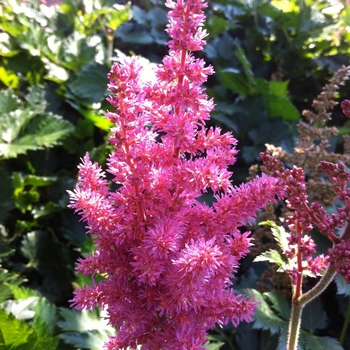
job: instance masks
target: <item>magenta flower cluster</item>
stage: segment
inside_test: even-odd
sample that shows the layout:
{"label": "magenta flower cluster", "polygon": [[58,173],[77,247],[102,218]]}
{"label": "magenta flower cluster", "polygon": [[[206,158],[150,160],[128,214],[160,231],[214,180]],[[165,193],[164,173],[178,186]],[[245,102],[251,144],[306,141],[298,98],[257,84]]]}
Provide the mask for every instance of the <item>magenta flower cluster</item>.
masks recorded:
{"label": "magenta flower cluster", "polygon": [[[279,179],[280,183],[284,190],[284,196],[287,206],[293,213],[287,218],[286,222],[290,230],[290,234],[288,237],[288,247],[284,252],[287,258],[291,260],[295,258],[295,265],[290,269],[286,271],[291,277],[292,283],[298,287],[301,293],[302,276],[306,274],[321,275],[330,263],[349,283],[350,279],[349,269],[350,265],[349,239],[350,241],[350,228],[347,226],[340,238],[335,233],[337,229],[342,229],[350,220],[350,190],[347,186],[350,181],[350,172],[346,171],[342,163],[334,164],[330,162],[322,161],[321,165],[323,172],[327,175],[329,180],[333,185],[334,190],[340,200],[344,202],[344,206],[337,209],[338,213],[329,214],[318,201],[309,202],[306,190],[305,175],[303,169],[295,166],[291,169],[286,169],[281,162],[267,151],[260,155],[265,167],[274,177]],[[334,247],[328,251],[328,255],[324,256],[323,254],[316,256],[316,245],[314,241],[307,233],[311,231],[316,226],[320,232],[329,238],[334,243]]]}
{"label": "magenta flower cluster", "polygon": [[344,114],[348,117],[350,117],[350,100],[349,100],[345,99],[347,100],[342,101],[340,105]]}
{"label": "magenta flower cluster", "polygon": [[[75,292],[73,303],[78,309],[99,307],[107,310],[110,323],[117,328],[117,333],[106,345],[108,349],[135,348],[140,345],[144,349],[201,349],[206,339],[206,331],[216,324],[224,325],[231,321],[235,326],[243,320],[251,322],[257,303],[243,295],[235,295],[232,286],[232,275],[238,268],[240,259],[248,254],[251,243],[249,232],[241,233],[239,228],[256,215],[256,211],[275,199],[281,191],[276,179],[265,175],[239,187],[233,187],[230,181],[231,173],[227,168],[235,163],[236,141],[230,133],[222,134],[219,128],[206,128],[205,122],[213,108],[213,101],[208,99],[201,85],[214,70],[202,60],[194,57],[192,52],[202,50],[206,34],[203,28],[205,0],[167,0],[166,5],[170,8],[168,32],[172,39],[168,43],[169,53],[155,70],[153,79],[147,79],[143,60],[136,58],[128,58],[114,65],[109,75],[109,101],[115,110],[106,115],[114,125],[110,141],[115,149],[108,159],[107,172],[111,174],[117,190],[111,190],[104,172],[86,154],[80,166],[77,187],[70,194],[72,208],[81,215],[96,246],[93,253],[78,261],[77,270],[85,275],[93,275],[93,283]],[[214,197],[214,203],[211,207],[197,199],[210,191]]]}

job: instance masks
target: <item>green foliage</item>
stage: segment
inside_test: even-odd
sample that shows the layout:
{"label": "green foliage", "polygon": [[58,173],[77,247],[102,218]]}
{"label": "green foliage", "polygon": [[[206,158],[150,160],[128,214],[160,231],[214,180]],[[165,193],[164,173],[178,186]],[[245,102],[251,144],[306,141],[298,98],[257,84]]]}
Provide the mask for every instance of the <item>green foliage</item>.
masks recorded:
{"label": "green foliage", "polygon": [[71,344],[78,348],[82,348],[94,350],[98,350],[103,347],[103,343],[107,340],[109,335],[113,335],[115,332],[113,328],[107,325],[107,321],[102,318],[100,314],[96,312],[84,311],[79,312],[74,310],[69,310],[65,308],[60,308],[60,315],[62,320],[58,322],[58,325],[65,333],[61,335],[61,339],[63,339],[65,343]]}
{"label": "green foliage", "polygon": [[[279,267],[277,271],[279,272],[283,272],[289,269],[293,266],[293,261],[285,256],[285,254],[279,252],[279,251],[272,249],[268,251],[264,252],[260,255],[254,259],[254,262],[258,262],[265,261],[276,264]],[[282,252],[284,252],[288,246],[287,238],[288,234],[282,226],[277,226],[274,222],[270,221],[266,221],[259,224],[262,225],[266,225],[271,227],[271,231]]]}
{"label": "green foliage", "polygon": [[1,96],[0,115],[2,122],[0,126],[0,157],[7,158],[14,158],[31,150],[43,149],[45,147],[51,147],[58,144],[58,141],[63,137],[73,131],[73,126],[69,122],[64,120],[59,116],[49,113],[45,113],[45,102],[42,89],[36,85],[30,91],[26,98],[26,103],[20,103],[17,99],[16,95],[10,90],[4,91]]}
{"label": "green foliage", "polygon": [[[260,302],[254,318],[253,329],[267,330],[273,335],[278,334],[278,343],[277,350],[285,349],[287,336],[287,332],[290,313],[290,307],[284,298],[277,294],[271,292],[262,294],[254,289],[248,289],[244,291],[249,295],[253,296],[256,301]],[[303,315],[302,330],[299,345],[300,349],[304,350],[323,349],[339,350],[343,348],[335,338],[320,336],[317,333],[321,330],[326,328],[328,324],[328,318],[319,299],[315,299],[304,308]]]}
{"label": "green foliage", "polygon": [[[107,82],[106,76],[112,62],[125,54],[136,53],[158,63],[165,53],[164,43],[169,39],[164,30],[167,23],[166,10],[161,2],[153,0],[134,1],[132,6],[124,1],[96,0],[63,1],[58,7],[42,6],[35,0],[20,3],[15,0],[4,0],[0,4],[0,183],[0,349],[101,349],[103,341],[114,332],[101,318],[101,312],[78,312],[67,308],[74,286],[89,283],[89,276],[74,275],[74,262],[93,248],[91,238],[85,235],[85,227],[68,208],[67,190],[74,187],[78,160],[87,152],[102,165],[111,148],[106,143],[111,124],[103,115],[109,106],[105,101]],[[215,98],[216,108],[211,121],[232,132],[239,140],[240,154],[234,181],[245,181],[248,164],[256,162],[259,152],[265,149],[264,143],[281,145],[289,151],[294,144],[294,129],[303,109],[308,107],[332,72],[348,62],[350,34],[349,30],[350,4],[333,14],[329,12],[327,1],[264,1],[217,0],[209,2],[207,26],[209,41],[202,56],[213,66],[218,75],[209,79],[207,86],[210,96]],[[229,327],[212,332],[206,345],[211,350],[227,347],[238,349],[285,349],[289,305],[282,297],[274,293],[261,294],[254,289],[249,293],[262,303],[253,325],[243,324],[236,329]],[[338,305],[332,320],[328,309],[319,301],[306,310],[300,346],[306,349],[339,349],[339,344],[332,337],[338,329],[328,330],[343,312]],[[251,264],[247,258],[236,285],[254,287],[262,272],[259,264]],[[256,260],[276,262],[282,270],[289,267],[285,256],[274,249]],[[283,252],[287,233],[271,223],[263,223],[269,225]],[[348,301],[348,289],[342,280],[336,277],[338,293]]]}

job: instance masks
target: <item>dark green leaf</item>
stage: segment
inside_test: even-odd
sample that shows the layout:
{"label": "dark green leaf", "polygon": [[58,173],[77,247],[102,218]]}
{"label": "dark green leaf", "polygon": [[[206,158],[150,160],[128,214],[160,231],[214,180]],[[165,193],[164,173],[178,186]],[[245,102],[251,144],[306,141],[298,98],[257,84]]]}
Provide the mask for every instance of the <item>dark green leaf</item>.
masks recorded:
{"label": "dark green leaf", "polygon": [[219,69],[218,73],[221,83],[229,89],[243,96],[247,96],[250,91],[250,87],[246,77],[236,69],[232,68],[228,68],[220,70]]}
{"label": "dark green leaf", "polygon": [[305,350],[316,350],[314,349],[321,350],[344,350],[344,348],[339,344],[338,340],[335,339],[330,337],[321,337],[309,334],[301,333],[300,342]]}
{"label": "dark green leaf", "polygon": [[[0,208],[0,223],[4,221],[6,218],[10,210],[14,209],[13,192],[12,181],[9,174],[8,173],[4,168],[0,167],[0,191],[1,195]],[[0,256],[7,251],[9,250],[7,249],[4,250],[5,246],[3,244],[5,243],[0,239]]]}
{"label": "dark green leaf", "polygon": [[[16,95],[10,90],[6,90],[1,92],[0,97],[0,115],[6,114],[12,111],[14,111],[18,109],[20,105],[20,101]],[[3,130],[2,127],[1,130]]]}
{"label": "dark green leaf", "polygon": [[60,317],[64,319],[57,323],[60,328],[66,332],[77,332],[81,333],[91,331],[98,331],[102,333],[107,332],[111,335],[114,331],[113,328],[107,325],[108,322],[99,316],[97,312],[95,312],[84,310],[80,311],[64,308],[59,308]]}
{"label": "dark green leaf", "polygon": [[243,50],[240,46],[235,52],[235,54],[239,60],[243,67],[244,72],[248,81],[250,85],[250,90],[254,90],[253,89],[256,84],[256,82],[254,76],[252,72],[252,68],[250,63]]}
{"label": "dark green leaf", "polygon": [[[99,103],[104,98],[108,83],[107,74],[109,70],[106,66],[96,63],[92,63],[85,66],[80,73],[75,81],[69,85],[69,87],[78,100],[82,100],[84,102],[89,106],[95,103]],[[93,84],[90,83],[93,82]]]}
{"label": "dark green leaf", "polygon": [[30,136],[35,139],[36,143],[41,147],[49,147],[54,145],[58,143],[58,141],[65,137],[74,130],[73,125],[67,121],[56,115],[47,114],[45,115],[41,115],[33,119],[28,126],[28,131],[33,134]]}
{"label": "dark green leaf", "polygon": [[288,321],[290,317],[290,307],[287,302],[285,298],[284,298],[279,294],[271,292],[269,292],[264,294],[269,300],[271,302],[272,306],[277,312],[279,316],[283,319]]}
{"label": "dark green leaf", "polygon": [[318,297],[311,302],[306,305],[303,312],[302,321],[302,325],[301,325],[303,329],[307,329],[310,333],[314,333],[316,329],[325,329],[327,326],[327,316],[321,303]]}
{"label": "dark green leaf", "polygon": [[338,274],[335,277],[335,282],[337,286],[337,294],[345,295],[349,297],[350,295],[350,284],[347,284],[343,276],[342,276]]}
{"label": "dark green leaf", "polygon": [[254,300],[262,303],[257,307],[255,316],[254,317],[254,323],[253,328],[258,329],[269,330],[273,334],[278,333],[282,329],[288,327],[288,322],[280,318],[274,311],[266,301],[263,295],[256,290],[252,289],[245,290],[246,294],[250,296],[254,296]]}
{"label": "dark green leaf", "polygon": [[74,345],[75,347],[84,349],[93,350],[101,350],[104,344],[109,338],[97,331],[91,331],[82,333],[84,332],[77,333],[79,332],[64,333],[59,336],[63,339],[65,343]]}

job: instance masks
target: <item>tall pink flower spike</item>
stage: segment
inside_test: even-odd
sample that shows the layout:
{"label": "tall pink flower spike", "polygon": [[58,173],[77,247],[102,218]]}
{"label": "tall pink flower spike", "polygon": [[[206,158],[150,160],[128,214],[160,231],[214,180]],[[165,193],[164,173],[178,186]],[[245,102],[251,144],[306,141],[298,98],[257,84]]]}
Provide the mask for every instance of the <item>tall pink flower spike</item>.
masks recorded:
{"label": "tall pink flower spike", "polygon": [[[224,325],[231,321],[236,327],[242,320],[251,321],[257,304],[251,298],[233,293],[231,278],[239,266],[239,260],[248,253],[251,242],[248,232],[242,234],[238,228],[255,216],[256,211],[275,199],[281,191],[276,179],[265,175],[237,188],[231,185],[228,167],[235,163],[236,141],[230,133],[221,134],[220,128],[205,128],[205,122],[213,108],[213,101],[208,99],[201,85],[214,70],[202,60],[194,57],[192,53],[203,49],[206,33],[203,27],[204,15],[203,10],[208,4],[203,0],[166,0],[166,6],[170,8],[168,32],[172,39],[168,42],[169,53],[155,71],[155,80],[145,81],[143,61],[134,57],[114,65],[109,74],[111,96],[107,99],[116,110],[105,115],[115,124],[110,142],[114,145],[114,151],[109,157],[107,170],[120,187],[115,191],[111,190],[100,167],[85,156],[79,168],[79,178],[74,192],[70,192],[71,202],[70,207],[81,215],[96,246],[92,254],[78,261],[77,270],[84,275],[103,276],[101,280],[76,291],[72,303],[78,309],[98,307],[107,309],[110,324],[117,328],[117,334],[105,344],[107,349],[123,349],[130,348],[179,350],[202,349],[207,339],[205,332],[216,324]],[[196,199],[209,190],[213,192],[216,200],[212,208]]]}

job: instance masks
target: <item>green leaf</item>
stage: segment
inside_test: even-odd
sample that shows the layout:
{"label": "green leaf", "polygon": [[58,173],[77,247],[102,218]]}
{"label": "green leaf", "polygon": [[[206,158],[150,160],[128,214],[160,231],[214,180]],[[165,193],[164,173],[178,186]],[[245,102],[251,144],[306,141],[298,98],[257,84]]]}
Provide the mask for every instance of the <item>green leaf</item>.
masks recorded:
{"label": "green leaf", "polygon": [[85,65],[75,81],[69,85],[70,90],[75,96],[79,100],[90,106],[95,103],[99,103],[104,98],[107,87],[108,81],[107,74],[109,70],[106,66],[96,63],[92,63]]}
{"label": "green leaf", "polygon": [[289,121],[295,120],[299,120],[300,114],[294,105],[289,101],[287,88],[290,80],[284,81],[278,81],[272,80],[268,82],[261,78],[256,78],[256,87],[253,92],[256,94],[262,94],[264,98],[270,117],[280,117],[284,120]]}
{"label": "green leaf", "polygon": [[25,136],[18,138],[12,142],[6,143],[0,143],[0,156],[2,156],[6,158],[14,158],[18,156],[20,154],[25,154],[27,151],[32,150],[36,150],[41,149],[41,148],[33,137],[33,135],[25,135]]}
{"label": "green leaf", "polygon": [[37,289],[40,293],[51,301],[62,295],[62,293],[71,293],[71,285],[73,277],[72,271],[67,268],[68,263],[70,263],[67,254],[67,249],[65,245],[58,240],[55,234],[51,231],[40,230],[29,232],[22,241],[22,254],[30,260],[29,264],[35,268],[38,274],[42,276],[42,280]]}
{"label": "green leaf", "polygon": [[232,68],[225,68],[227,69],[222,69],[218,71],[218,75],[222,84],[234,92],[238,93],[239,95],[246,96],[249,94],[250,90],[250,86],[247,81],[247,79],[239,70]]}
{"label": "green leaf", "polygon": [[284,255],[275,250],[271,250],[264,252],[260,255],[255,258],[253,262],[259,262],[266,261],[268,262],[277,264],[280,268],[279,267],[278,272],[282,272],[286,270],[286,269],[289,264],[289,262]]}
{"label": "green leaf", "polygon": [[316,298],[306,305],[303,312],[301,328],[306,329],[311,333],[314,333],[316,329],[325,329],[327,326],[327,316],[325,312],[322,304],[319,299],[320,298]]}
{"label": "green leaf", "polygon": [[301,332],[300,338],[300,342],[304,349],[307,350],[344,350],[344,349],[341,345],[336,339],[329,337],[321,337]]}
{"label": "green leaf", "polygon": [[129,4],[125,6],[119,5],[113,5],[118,7],[114,8],[113,8],[112,12],[110,8],[105,9],[108,11],[107,14],[107,26],[114,31],[122,24],[126,22],[130,19],[132,15],[130,6]]}
{"label": "green leaf", "polygon": [[0,350],[10,350],[14,349],[19,350],[31,350],[36,349],[35,344],[36,339],[34,331],[31,327],[24,322],[16,319],[13,315],[7,315],[4,309],[0,309]]}
{"label": "green leaf", "polygon": [[32,289],[26,288],[26,287],[9,284],[8,286],[10,289],[15,300],[25,300],[31,297],[35,297],[38,296],[38,293]]}
{"label": "green leaf", "polygon": [[[208,342],[203,345],[205,349],[210,350],[217,350],[221,349],[221,347],[226,343],[222,342],[218,342],[217,340],[212,341],[214,342]],[[208,337],[209,339],[213,339],[214,338]]]}
{"label": "green leaf", "polygon": [[74,128],[73,125],[67,121],[64,120],[59,116],[51,114],[41,115],[33,119],[28,126],[28,130],[32,135],[38,145],[42,147],[49,147],[57,144],[59,140],[60,140],[66,136],[75,129]]}
{"label": "green leaf", "polygon": [[46,109],[47,105],[44,95],[44,89],[42,86],[36,85],[32,86],[29,90],[29,92],[26,97],[27,104],[29,109],[36,114],[39,114],[44,113],[45,109]]}
{"label": "green leaf", "polygon": [[[10,113],[8,112],[14,111],[19,108],[21,102],[14,93],[10,90],[6,90],[1,92],[0,97],[0,115]],[[3,119],[0,126],[1,130],[3,130],[2,123],[3,125]]]}
{"label": "green leaf", "polygon": [[48,337],[52,336],[57,325],[57,317],[58,319],[57,309],[55,305],[51,303],[45,298],[40,298],[35,308],[35,314],[34,318],[33,327],[40,338],[41,337]]}
{"label": "green leaf", "polygon": [[73,345],[77,348],[92,350],[101,350],[104,344],[108,339],[108,337],[101,333],[97,331],[91,331],[87,332],[81,333],[76,332],[66,333],[61,334],[60,337],[65,343]]}
{"label": "green leaf", "polygon": [[34,112],[28,109],[16,109],[15,111],[11,111],[2,115],[1,117],[0,132],[0,140],[7,142],[5,143],[10,143],[14,141],[18,137],[20,132],[35,115]]}
{"label": "green leaf", "polygon": [[235,51],[236,58],[237,57],[242,65],[246,76],[250,85],[250,90],[251,90],[255,87],[256,83],[251,67],[251,65],[242,48],[241,47],[237,47],[239,48]]}
{"label": "green leaf", "polygon": [[99,128],[105,131],[109,132],[111,128],[113,125],[107,117],[102,116],[98,114],[96,110],[79,108],[78,111],[89,121],[94,125]]}
{"label": "green leaf", "polygon": [[[0,191],[1,195],[0,208],[0,223],[4,221],[7,217],[10,210],[14,209],[13,190],[12,181],[10,176],[6,170],[4,168],[0,167]],[[2,253],[4,253],[3,249],[0,248],[0,258]]]}
{"label": "green leaf", "polygon": [[223,32],[225,32],[228,28],[232,28],[235,26],[230,22],[221,17],[214,15],[210,15],[207,19],[206,25],[207,29],[210,34],[210,37],[214,37],[217,36]]}
{"label": "green leaf", "polygon": [[266,301],[263,295],[256,290],[252,289],[246,289],[244,293],[250,296],[254,296],[254,300],[260,302],[256,310],[253,327],[254,329],[258,329],[269,330],[273,334],[278,333],[282,329],[288,327],[288,322],[280,318],[274,311]]}
{"label": "green leaf", "polygon": [[12,295],[11,285],[18,285],[24,282],[24,279],[22,278],[18,275],[14,273],[12,273],[4,269],[0,268],[0,303],[1,303],[9,299]]}
{"label": "green leaf", "polygon": [[29,320],[33,318],[34,316],[34,312],[33,310],[39,299],[40,298],[36,296],[34,297],[30,297],[24,300],[7,300],[7,301],[3,303],[3,307],[6,311],[8,314],[12,314],[17,318],[15,319],[24,320]]}
{"label": "green leaf", "polygon": [[11,88],[15,88],[17,87],[19,83],[19,79],[18,75],[14,72],[8,69],[7,70],[3,67],[0,67],[0,81],[2,81],[4,85]]}
{"label": "green leaf", "polygon": [[300,118],[300,114],[294,105],[289,101],[287,97],[283,97],[283,98],[272,95],[266,95],[265,97],[265,101],[268,108],[270,118],[271,117],[281,117],[283,120],[290,121],[296,120],[297,122]]}
{"label": "green leaf", "polygon": [[39,337],[36,343],[35,344],[35,349],[55,350],[57,349],[59,344],[60,339],[57,335],[57,337]]}
{"label": "green leaf", "polygon": [[58,321],[58,325],[62,330],[67,332],[71,331],[80,333],[89,331],[94,330],[102,332],[114,333],[114,329],[110,326],[108,326],[108,322],[100,317],[97,312],[89,311],[85,310],[79,311],[71,309],[63,308],[59,308],[60,317],[64,320]]}
{"label": "green leaf", "polygon": [[275,223],[272,221],[265,221],[258,224],[261,225],[259,226],[266,225],[271,227],[271,231],[276,241],[280,247],[282,251],[284,251],[288,249],[288,240],[287,238],[290,234],[286,232],[283,226],[279,226]]}
{"label": "green leaf", "polygon": [[347,284],[343,276],[342,276],[338,274],[335,277],[335,281],[337,288],[337,294],[343,295],[350,296],[350,284]]}
{"label": "green leaf", "polygon": [[266,292],[268,293],[263,294],[268,298],[271,303],[273,308],[277,311],[278,315],[284,319],[285,320],[289,320],[290,316],[290,307],[287,302],[285,298],[284,298],[279,294],[271,292]]}

